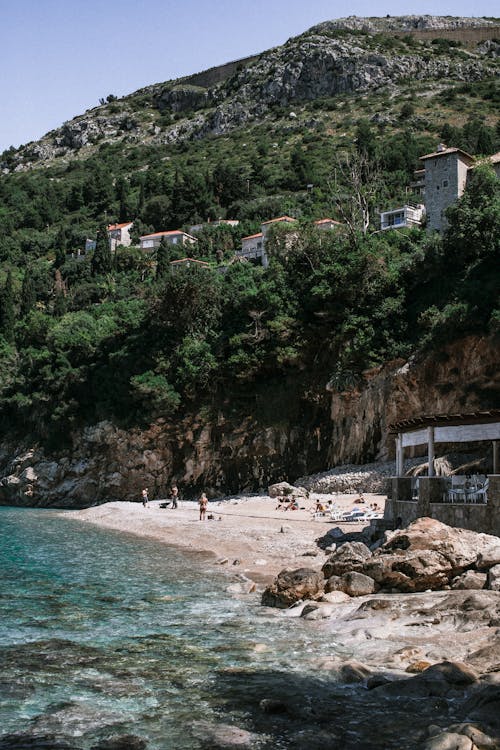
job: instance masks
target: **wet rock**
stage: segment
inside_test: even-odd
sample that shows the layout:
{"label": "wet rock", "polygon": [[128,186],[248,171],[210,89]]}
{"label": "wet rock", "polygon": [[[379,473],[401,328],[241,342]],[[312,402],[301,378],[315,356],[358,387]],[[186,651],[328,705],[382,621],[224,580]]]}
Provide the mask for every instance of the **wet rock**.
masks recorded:
{"label": "wet rock", "polygon": [[480,750],[498,750],[500,747],[500,740],[496,740],[483,732],[474,725],[466,723],[462,723],[449,726],[447,730],[449,732],[454,732],[460,735],[464,735],[472,740],[473,744]]}
{"label": "wet rock", "polygon": [[0,750],[81,750],[80,746],[75,745],[50,735],[13,734],[0,736]]}
{"label": "wet rock", "polygon": [[356,570],[360,570],[366,562],[373,555],[370,550],[363,542],[347,542],[337,549],[329,559],[323,566],[322,570],[325,578],[329,578],[334,575],[339,576],[346,572],[350,572]]}
{"label": "wet rock", "polygon": [[339,671],[339,676],[342,681],[347,683],[364,682],[372,675],[372,671],[368,667],[357,661],[349,661],[342,665]]}
{"label": "wet rock", "polygon": [[452,662],[446,661],[441,663],[432,665],[422,673],[426,679],[433,678],[444,679],[450,684],[463,686],[472,684],[478,681],[479,675],[469,666],[460,662]]}
{"label": "wet rock", "polygon": [[306,568],[302,568],[292,571],[285,570],[281,572],[270,586],[266,588],[262,595],[262,604],[266,606],[273,606],[283,608],[288,607],[294,603],[305,598],[312,599],[318,598],[324,592],[324,580],[321,574],[314,570]]}
{"label": "wet rock", "polygon": [[427,740],[422,747],[422,750],[477,750],[473,745],[471,739],[461,734],[446,731]]}
{"label": "wet rock", "polygon": [[478,675],[467,665],[455,662],[443,662],[433,665],[414,677],[402,680],[376,689],[388,697],[402,696],[415,698],[442,697],[461,691],[478,681]]}
{"label": "wet rock", "polygon": [[423,672],[431,666],[430,662],[423,660],[412,662],[407,666],[405,672],[412,674],[419,674]]}
{"label": "wet rock", "polygon": [[97,745],[92,746],[91,750],[146,750],[147,744],[145,740],[135,735],[122,735],[110,737],[109,739],[100,741]]}
{"label": "wet rock", "polygon": [[335,608],[333,605],[323,604],[309,604],[303,609],[302,613],[302,617],[307,620],[312,621],[330,618],[335,613]]}
{"label": "wet rock", "polygon": [[342,591],[338,590],[327,591],[325,587],[325,592],[322,596],[320,600],[327,603],[336,604],[340,604],[345,603],[350,601],[349,595]]}
{"label": "wet rock", "polygon": [[202,741],[202,747],[212,750],[239,750],[242,748],[252,748],[259,742],[259,736],[244,729],[230,725],[224,724],[214,724],[200,720],[193,725],[193,734]]}
{"label": "wet rock", "polygon": [[487,574],[476,571],[470,570],[452,580],[452,589],[472,590],[476,589],[479,590],[485,588],[487,580]]}
{"label": "wet rock", "polygon": [[265,698],[260,701],[259,706],[264,713],[275,714],[286,713],[288,709],[286,703],[278,699]]}
{"label": "wet rock", "polygon": [[227,587],[226,592],[234,594],[248,594],[253,593],[256,589],[256,582],[249,580],[232,584]]}
{"label": "wet rock", "polygon": [[488,685],[485,687],[475,691],[471,697],[462,705],[462,709],[463,714],[468,720],[480,722],[483,730],[495,737],[500,737],[500,685]]}

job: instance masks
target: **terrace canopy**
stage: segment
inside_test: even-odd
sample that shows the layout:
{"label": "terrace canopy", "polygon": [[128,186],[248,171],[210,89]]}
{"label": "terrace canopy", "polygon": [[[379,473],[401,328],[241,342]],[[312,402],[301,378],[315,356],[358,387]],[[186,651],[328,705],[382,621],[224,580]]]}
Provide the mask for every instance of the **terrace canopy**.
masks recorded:
{"label": "terrace canopy", "polygon": [[439,443],[463,443],[492,441],[493,447],[493,473],[497,474],[499,470],[499,460],[498,449],[500,438],[500,409],[471,413],[425,416],[406,419],[390,426],[390,432],[396,436],[396,476],[403,476],[404,452],[405,447],[417,446],[427,444],[428,448],[429,476],[434,476],[434,467],[435,445]]}

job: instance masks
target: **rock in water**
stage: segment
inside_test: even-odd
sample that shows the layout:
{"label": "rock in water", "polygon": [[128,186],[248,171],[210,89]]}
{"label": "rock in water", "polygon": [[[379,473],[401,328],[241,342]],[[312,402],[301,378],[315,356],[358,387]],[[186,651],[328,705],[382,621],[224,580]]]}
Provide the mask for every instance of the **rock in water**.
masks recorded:
{"label": "rock in water", "polygon": [[280,573],[271,585],[266,588],[262,596],[262,604],[266,606],[273,606],[281,608],[285,608],[303,599],[314,599],[323,594],[325,581],[320,572],[306,568],[301,568],[293,571],[284,570]]}

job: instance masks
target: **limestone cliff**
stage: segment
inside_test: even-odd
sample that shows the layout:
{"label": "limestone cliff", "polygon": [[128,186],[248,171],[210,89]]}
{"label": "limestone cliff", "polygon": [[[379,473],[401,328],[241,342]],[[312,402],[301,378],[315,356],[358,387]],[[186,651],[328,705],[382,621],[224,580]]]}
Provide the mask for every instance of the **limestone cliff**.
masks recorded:
{"label": "limestone cliff", "polygon": [[138,499],[141,487],[148,485],[152,497],[163,497],[170,483],[176,480],[186,497],[192,497],[203,488],[213,495],[242,491],[254,491],[276,481],[295,478],[347,462],[362,464],[374,459],[381,460],[393,456],[394,445],[387,428],[394,421],[421,414],[479,410],[498,405],[500,390],[498,343],[491,339],[470,336],[418,360],[392,362],[376,370],[365,372],[364,383],[351,391],[331,394],[331,422],[322,410],[304,416],[300,424],[260,425],[251,417],[242,418],[239,422],[229,420],[222,413],[209,419],[197,414],[174,424],[159,420],[146,429],[123,430],[108,422],[101,422],[72,435],[66,450],[52,454],[36,446],[4,444],[0,448],[0,504],[54,507],[82,507],[118,499]]}
{"label": "limestone cliff", "polygon": [[333,426],[332,442],[328,459],[331,466],[348,462],[361,463],[374,460],[384,460],[394,456],[394,440],[389,434],[389,424],[408,418],[428,414],[468,412],[497,407],[500,402],[500,361],[498,341],[471,336],[446,346],[441,350],[417,359],[393,361],[382,367],[364,373],[364,383],[355,389],[332,394],[331,415]]}

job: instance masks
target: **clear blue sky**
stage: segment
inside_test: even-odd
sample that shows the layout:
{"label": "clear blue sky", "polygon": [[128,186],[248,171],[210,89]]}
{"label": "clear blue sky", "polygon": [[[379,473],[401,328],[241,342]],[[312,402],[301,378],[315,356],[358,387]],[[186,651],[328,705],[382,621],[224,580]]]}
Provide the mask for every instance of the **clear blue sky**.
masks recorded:
{"label": "clear blue sky", "polygon": [[100,98],[112,94],[122,96],[146,85],[189,74],[278,45],[322,21],[345,16],[422,14],[492,16],[499,14],[496,0],[479,0],[475,2],[436,0],[398,0],[375,4],[366,0],[226,0],[0,0],[0,100],[2,104],[2,116],[0,120],[0,151],[11,145],[17,146],[38,138],[48,131],[97,104]]}

